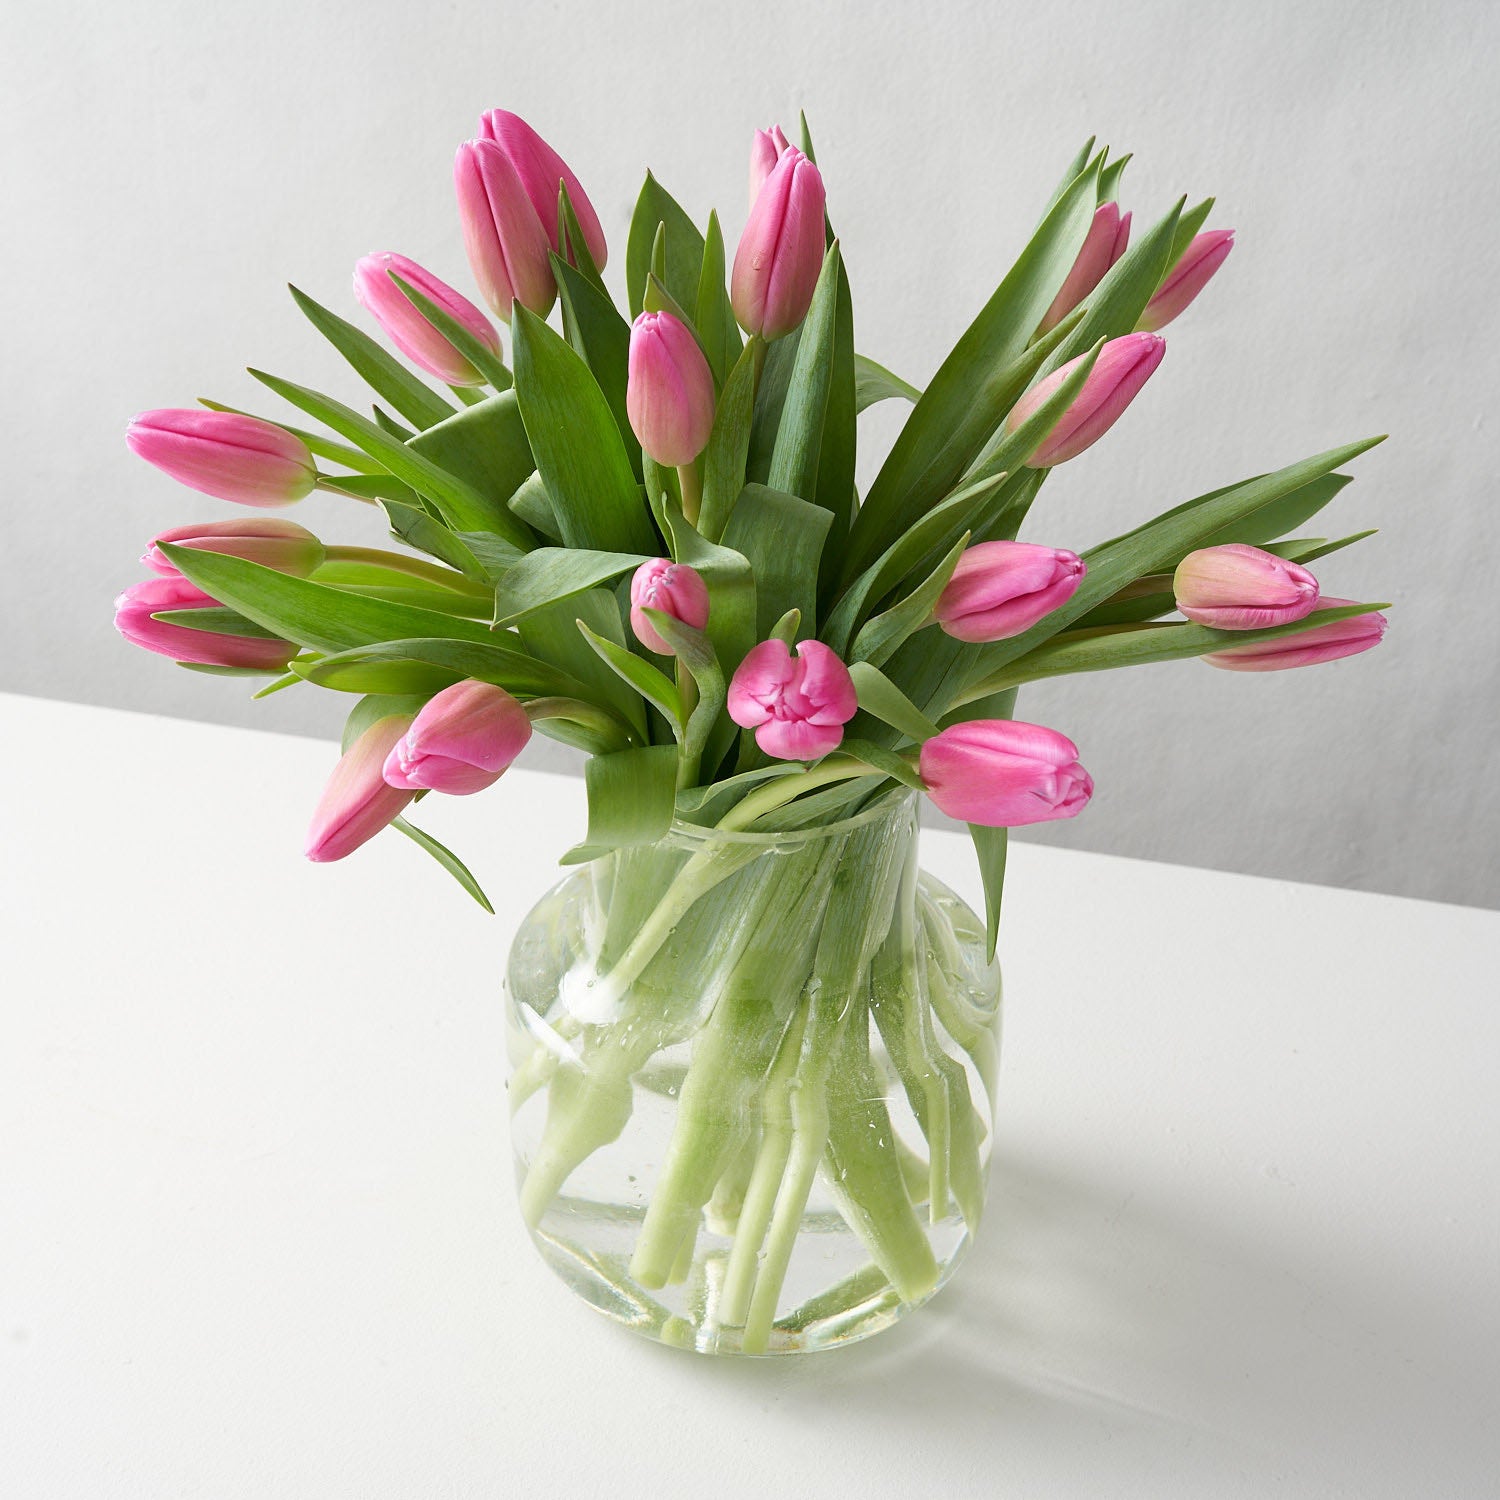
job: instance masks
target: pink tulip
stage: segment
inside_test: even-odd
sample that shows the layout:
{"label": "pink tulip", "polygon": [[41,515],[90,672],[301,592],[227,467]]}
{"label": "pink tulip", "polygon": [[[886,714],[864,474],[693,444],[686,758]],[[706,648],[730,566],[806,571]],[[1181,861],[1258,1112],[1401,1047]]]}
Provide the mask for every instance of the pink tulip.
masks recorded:
{"label": "pink tulip", "polygon": [[301,499],[314,489],[318,475],[309,448],[298,438],[272,423],[237,413],[190,409],[158,409],[139,414],[129,423],[126,440],[132,451],[185,485],[215,497],[257,507],[279,506]]}
{"label": "pink tulip", "polygon": [[[1165,341],[1155,334],[1135,332],[1105,343],[1080,393],[1027,462],[1032,469],[1052,467],[1077,456],[1105,434],[1126,409],[1159,364],[1165,352]],[[1013,432],[1051,396],[1086,356],[1068,362],[1038,383],[1020,399],[1006,420],[1007,429]]]}
{"label": "pink tulip", "polygon": [[630,592],[631,603],[630,622],[637,639],[650,650],[665,655],[674,655],[672,647],[658,632],[644,613],[645,609],[657,610],[687,625],[700,630],[706,625],[711,607],[708,590],[701,576],[694,568],[659,557],[643,563],[633,575]]}
{"label": "pink tulip", "polygon": [[1105,274],[1125,252],[1129,240],[1131,213],[1120,214],[1118,204],[1111,200],[1098,208],[1079,253],[1063,284],[1037,329],[1038,334],[1046,333],[1060,322],[1094,290]]}
{"label": "pink tulip", "polygon": [[155,613],[187,609],[220,608],[219,602],[180,576],[149,579],[129,587],[115,599],[115,625],[122,635],[138,646],[180,662],[280,672],[298,652],[298,646],[279,639],[231,635],[164,622],[151,618]]}
{"label": "pink tulip", "polygon": [[691,463],[707,445],[715,417],[715,393],[712,373],[694,334],[678,319],[668,312],[643,312],[635,321],[630,334],[626,406],[629,421],[645,452],[659,464],[674,467]]}
{"label": "pink tulip", "polygon": [[[1372,611],[1286,636],[1230,648],[1203,656],[1202,660],[1215,667],[1238,671],[1272,671],[1317,664],[1360,653],[1378,645],[1389,623],[1383,614]],[[1320,600],[1322,608],[1336,608],[1356,601],[1325,597]]]}
{"label": "pink tulip", "polygon": [[425,371],[454,386],[482,385],[485,377],[454,345],[425,318],[388,273],[394,272],[497,355],[500,351],[499,336],[491,323],[473,303],[419,265],[400,254],[386,252],[367,255],[355,264],[354,293],[362,305],[374,316],[398,350]]}
{"label": "pink tulip", "polygon": [[727,696],[728,715],[737,725],[756,728],[756,743],[765,754],[783,760],[812,760],[832,752],[843,739],[843,725],[857,713],[857,696],[847,667],[829,647],[815,640],[799,641],[795,658],[781,639],[772,638],[753,647],[734,674]]}
{"label": "pink tulip", "polygon": [[308,832],[304,853],[313,862],[329,862],[344,858],[392,822],[414,798],[414,791],[389,786],[381,772],[387,757],[413,721],[406,715],[392,715],[376,721],[367,728],[341,758],[325,786]]}
{"label": "pink tulip", "polygon": [[1167,325],[1189,306],[1224,262],[1233,246],[1234,230],[1214,230],[1197,235],[1149,302],[1136,326],[1138,331],[1156,331]]}
{"label": "pink tulip", "polygon": [[785,148],[759,190],[737,249],[731,276],[731,303],[743,329],[772,341],[798,327],[808,311],[825,254],[825,188],[817,167],[793,146]]}
{"label": "pink tulip", "polygon": [[1193,622],[1221,630],[1251,630],[1292,623],[1311,613],[1319,600],[1319,585],[1311,573],[1296,564],[1254,546],[1235,543],[1201,549],[1185,556],[1175,571],[1173,585],[1178,610]]}
{"label": "pink tulip", "polygon": [[496,142],[484,139],[463,143],[456,154],[454,174],[465,246],[471,268],[485,301],[497,315],[508,323],[516,300],[538,316],[545,316],[555,299],[556,287],[549,256],[551,246],[547,229],[536,211],[509,156]]}
{"label": "pink tulip", "polygon": [[469,795],[491,786],[511,765],[531,738],[531,723],[520,703],[502,688],[484,682],[465,680],[442,690],[423,707],[404,735],[390,748],[382,766],[387,785],[409,791],[428,789],[455,795]]}
{"label": "pink tulip", "polygon": [[274,518],[248,517],[241,519],[186,525],[164,531],[153,537],[140,561],[157,573],[174,578],[181,574],[158,548],[162,542],[186,548],[241,558],[289,575],[307,577],[323,563],[325,552],[322,543],[311,531],[292,522]]}
{"label": "pink tulip", "polygon": [[933,612],[944,634],[965,642],[991,642],[1017,636],[1072,597],[1086,572],[1086,564],[1073,552],[1000,539],[971,546],[964,551]]}
{"label": "pink tulip", "polygon": [[788,149],[789,142],[779,126],[772,126],[770,130],[756,130],[752,142],[749,176],[749,203],[753,206],[763,184],[774,168],[782,152]]}
{"label": "pink tulip", "polygon": [[1014,827],[1077,816],[1093,794],[1093,780],[1078,762],[1076,746],[1064,736],[1046,727],[1010,720],[977,720],[957,724],[928,739],[920,749],[919,772],[934,803],[950,817],[981,826]]}
{"label": "pink tulip", "polygon": [[485,112],[480,119],[480,138],[494,142],[506,154],[554,249],[560,246],[558,221],[560,184],[566,184],[568,195],[591,258],[600,270],[606,265],[607,247],[600,221],[578,178],[558,154],[536,131],[517,115],[498,109]]}

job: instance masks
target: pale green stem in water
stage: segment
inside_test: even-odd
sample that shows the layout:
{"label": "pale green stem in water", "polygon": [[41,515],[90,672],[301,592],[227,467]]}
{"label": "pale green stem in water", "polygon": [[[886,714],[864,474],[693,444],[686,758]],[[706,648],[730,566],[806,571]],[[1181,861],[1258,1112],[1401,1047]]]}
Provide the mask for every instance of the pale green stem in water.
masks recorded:
{"label": "pale green stem in water", "polygon": [[761,1251],[791,1151],[793,1128],[791,1094],[807,1018],[806,1005],[797,1012],[780,1044],[762,1098],[762,1140],[739,1216],[720,1302],[720,1317],[727,1326],[742,1327],[747,1319]]}

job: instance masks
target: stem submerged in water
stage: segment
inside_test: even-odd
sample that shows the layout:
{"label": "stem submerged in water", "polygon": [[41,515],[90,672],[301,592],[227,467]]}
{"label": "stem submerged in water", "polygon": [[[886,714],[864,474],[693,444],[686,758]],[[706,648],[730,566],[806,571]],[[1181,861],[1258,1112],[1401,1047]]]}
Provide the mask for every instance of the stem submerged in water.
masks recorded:
{"label": "stem submerged in water", "polygon": [[[792,1273],[820,1181],[819,1233],[827,1233],[830,1200],[868,1252],[872,1265],[840,1274],[870,1317],[886,1305],[881,1286],[900,1304],[929,1296],[942,1274],[926,1224],[948,1223],[952,1200],[972,1228],[983,1200],[983,1131],[965,1067],[946,1052],[948,1035],[986,1062],[981,969],[965,971],[963,945],[932,934],[947,918],[918,880],[913,808],[904,802],[832,831],[813,827],[770,840],[741,839],[722,826],[601,861],[595,870],[596,915],[576,930],[592,960],[567,971],[558,1001],[539,1022],[564,1043],[542,1046],[518,1067],[516,1105],[546,1082],[546,1117],[520,1192],[527,1223],[540,1226],[576,1168],[623,1133],[642,1087],[676,1101],[671,1133],[648,1191],[624,1286],[646,1294],[677,1286],[700,1337],[759,1353],[805,1326],[777,1320],[789,1282],[805,1307],[822,1308],[828,1296]],[[897,1084],[908,1100],[928,1150],[925,1158],[900,1136],[885,1099]],[[568,1212],[585,1214],[597,1189],[581,1181]],[[821,786],[859,774],[850,767],[822,766]],[[947,1015],[935,1026],[932,1008],[941,994]]]}

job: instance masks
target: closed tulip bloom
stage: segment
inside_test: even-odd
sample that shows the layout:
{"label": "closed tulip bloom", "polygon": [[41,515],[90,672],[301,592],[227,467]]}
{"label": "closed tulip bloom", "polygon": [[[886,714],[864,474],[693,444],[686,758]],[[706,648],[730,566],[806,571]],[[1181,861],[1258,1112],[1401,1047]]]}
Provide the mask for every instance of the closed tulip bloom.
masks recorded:
{"label": "closed tulip bloom", "polygon": [[829,647],[813,639],[799,642],[794,657],[785,642],[772,638],[753,647],[734,674],[727,696],[729,718],[743,727],[754,727],[757,746],[768,755],[781,760],[812,760],[837,749],[843,737],[843,726],[858,711],[856,692],[847,667]]}
{"label": "closed tulip bloom", "polygon": [[304,854],[313,862],[329,862],[344,858],[392,822],[416,796],[414,791],[389,785],[382,774],[387,756],[413,723],[410,715],[392,715],[373,722],[344,754],[326,784],[309,829]]}
{"label": "closed tulip bloom", "polygon": [[[1029,467],[1039,469],[1054,466],[1077,456],[1104,435],[1125,410],[1160,363],[1165,351],[1165,341],[1155,334],[1137,332],[1106,342],[1079,394],[1028,462]],[[1014,431],[1043,404],[1086,356],[1079,356],[1047,376],[1021,398],[1006,419],[1007,430]]]}
{"label": "closed tulip bloom", "polygon": [[558,228],[560,184],[566,184],[568,196],[592,259],[601,270],[607,260],[607,247],[600,221],[578,178],[558,154],[534,129],[516,114],[498,109],[485,112],[480,119],[480,138],[494,142],[506,154],[554,249],[560,244]]}
{"label": "closed tulip bloom", "polygon": [[467,257],[485,302],[508,324],[516,300],[538,316],[545,316],[555,299],[556,287],[549,257],[552,242],[509,156],[496,142],[482,139],[461,144],[455,159],[454,178]]}
{"label": "closed tulip bloom", "polygon": [[114,604],[116,628],[132,643],[180,662],[278,672],[298,653],[298,646],[279,639],[226,634],[155,620],[152,616],[158,612],[220,607],[219,602],[180,576],[154,578],[134,585],[119,594]]}
{"label": "closed tulip bloom", "polygon": [[467,679],[441,691],[425,705],[402,737],[390,748],[383,765],[383,776],[389,786],[412,791],[428,789],[453,795],[469,795],[491,786],[511,765],[531,738],[531,723],[519,702],[498,686]]}
{"label": "closed tulip bloom", "polygon": [[140,561],[157,573],[174,578],[181,574],[159,549],[159,542],[243,559],[291,576],[307,577],[320,566],[326,553],[322,543],[310,530],[289,521],[273,518],[248,517],[217,522],[191,524],[166,530],[153,537]]}
{"label": "closed tulip bloom", "polygon": [[394,272],[498,356],[501,347],[498,334],[486,316],[468,299],[410,259],[390,251],[363,256],[354,269],[354,293],[362,305],[374,316],[397,349],[419,367],[447,383],[462,386],[482,384],[485,376],[424,316],[392,278]]}
{"label": "closed tulip bloom", "polygon": [[1233,246],[1234,230],[1213,230],[1197,235],[1149,302],[1136,326],[1138,331],[1156,331],[1170,323],[1195,299],[1225,260]]}
{"label": "closed tulip bloom", "polygon": [[[1317,664],[1360,653],[1378,645],[1389,623],[1383,614],[1372,611],[1286,636],[1230,648],[1203,656],[1202,660],[1215,667],[1238,671],[1272,671]],[[1323,608],[1336,608],[1356,601],[1325,597],[1319,601]]]}
{"label": "closed tulip bloom", "polygon": [[126,440],[132,451],[186,486],[221,499],[258,507],[280,506],[301,499],[313,490],[318,476],[310,449],[298,438],[270,422],[237,413],[192,409],[158,409],[139,414],[129,423]]}
{"label": "closed tulip bloom", "polygon": [[1063,735],[1042,726],[1010,720],[974,720],[947,728],[921,745],[919,771],[931,799],[946,814],[964,822],[993,827],[1016,827],[1077,816],[1093,794],[1093,780],[1078,762],[1076,746]]}
{"label": "closed tulip bloom", "polygon": [[769,130],[756,130],[752,142],[749,176],[749,203],[753,206],[763,184],[774,168],[782,152],[788,148],[789,142],[779,126],[774,126]]}
{"label": "closed tulip bloom", "polygon": [[1111,200],[1097,209],[1083,245],[1061,288],[1037,329],[1038,334],[1047,332],[1059,323],[1094,290],[1105,274],[1124,253],[1129,243],[1131,213],[1120,214],[1118,204]]}
{"label": "closed tulip bloom", "polygon": [[645,609],[657,610],[700,631],[708,623],[710,600],[705,582],[694,568],[659,557],[642,564],[633,575],[630,592],[631,603],[630,622],[637,639],[650,650],[665,655],[674,655],[671,645],[659,634],[644,613]]}
{"label": "closed tulip bloom", "polygon": [[968,642],[992,642],[1019,635],[1072,596],[1086,572],[1086,564],[1072,551],[1000,539],[971,546],[964,551],[933,612],[941,629],[952,638]]}
{"label": "closed tulip bloom", "polygon": [[659,464],[674,467],[691,463],[707,445],[715,417],[715,393],[712,373],[694,334],[678,319],[668,312],[643,312],[634,322],[630,334],[626,405],[630,424],[644,451]]}
{"label": "closed tulip bloom", "polygon": [[731,277],[731,303],[743,329],[771,341],[797,328],[808,311],[825,252],[825,189],[819,169],[795,147],[785,148],[757,194],[735,256]]}
{"label": "closed tulip bloom", "polygon": [[1201,549],[1186,556],[1175,570],[1173,585],[1178,610],[1193,622],[1221,630],[1251,630],[1292,623],[1311,613],[1319,601],[1319,585],[1311,573],[1298,565],[1251,545],[1234,543]]}

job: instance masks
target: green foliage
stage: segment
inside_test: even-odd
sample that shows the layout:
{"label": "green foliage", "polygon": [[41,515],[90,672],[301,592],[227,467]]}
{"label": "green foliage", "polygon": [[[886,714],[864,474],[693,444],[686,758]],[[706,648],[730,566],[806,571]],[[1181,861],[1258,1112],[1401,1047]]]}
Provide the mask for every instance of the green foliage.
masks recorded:
{"label": "green foliage", "polygon": [[565,546],[624,552],[654,551],[651,522],[608,401],[583,358],[548,326],[518,304],[512,325],[515,391],[539,475],[546,486]]}

